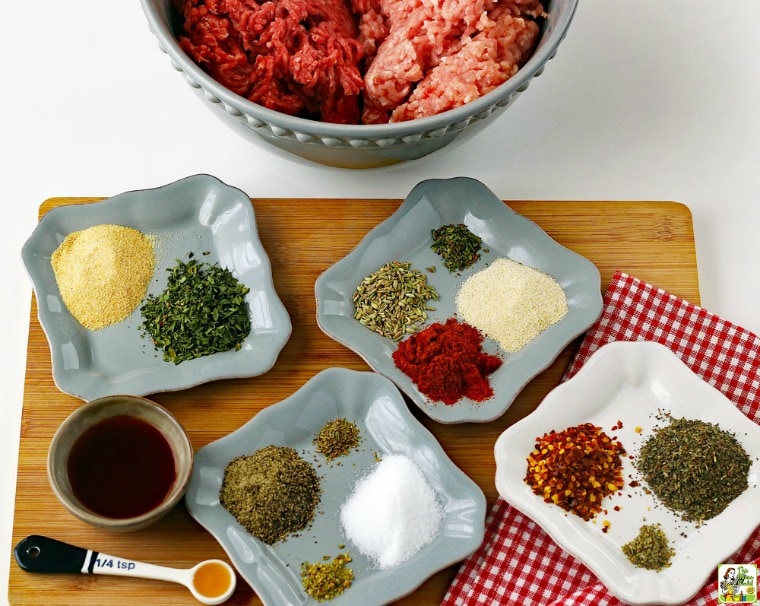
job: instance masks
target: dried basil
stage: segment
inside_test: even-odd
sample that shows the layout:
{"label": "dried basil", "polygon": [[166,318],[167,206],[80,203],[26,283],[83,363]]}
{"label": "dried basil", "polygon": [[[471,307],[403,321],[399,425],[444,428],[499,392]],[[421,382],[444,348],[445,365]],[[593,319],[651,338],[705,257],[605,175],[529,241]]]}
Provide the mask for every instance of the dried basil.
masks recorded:
{"label": "dried basil", "polygon": [[472,233],[465,224],[448,224],[432,230],[431,234],[433,239],[432,250],[438,254],[442,259],[446,268],[451,272],[460,271],[472,265],[480,258],[481,238]]}
{"label": "dried basil", "polygon": [[734,436],[717,425],[703,421],[681,418],[671,419],[668,425],[656,429],[643,445],[635,462],[636,467],[653,493],[665,506],[681,515],[684,520],[698,523],[715,517],[748,487],[748,474],[751,463],[750,457]]}

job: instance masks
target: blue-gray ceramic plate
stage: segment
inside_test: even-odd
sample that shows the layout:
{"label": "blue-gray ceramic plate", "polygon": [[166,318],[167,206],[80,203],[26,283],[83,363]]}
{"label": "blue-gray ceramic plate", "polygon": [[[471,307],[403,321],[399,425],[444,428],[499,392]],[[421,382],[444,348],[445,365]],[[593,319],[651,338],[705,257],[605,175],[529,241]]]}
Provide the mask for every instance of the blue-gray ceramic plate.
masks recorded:
{"label": "blue-gray ceramic plate", "polygon": [[[434,573],[465,558],[483,541],[486,500],[480,488],[451,461],[433,435],[412,415],[395,385],[379,374],[332,367],[319,373],[291,396],[264,409],[236,431],[202,448],[196,453],[194,469],[185,497],[185,503],[191,515],[217,539],[239,572],[267,606],[289,606],[318,603],[302,590],[300,572],[301,562],[320,562],[325,555],[333,557],[348,550],[355,579],[350,588],[329,602],[335,606],[385,604],[409,594]],[[399,566],[380,571],[342,535],[339,512],[358,479],[376,464],[376,456],[398,452],[411,458],[422,471],[437,494],[444,511],[442,529],[433,541]],[[270,547],[249,534],[219,502],[219,493],[227,463],[239,455],[249,455],[267,445],[287,446],[295,449],[306,461],[313,462],[320,478],[322,493],[317,515],[311,527]],[[326,423],[337,418],[344,418],[359,426],[361,444],[348,455],[329,462],[315,450],[313,439]]]}
{"label": "blue-gray ceramic plate", "polygon": [[[247,194],[208,175],[195,175],[158,188],[126,192],[100,202],[57,207],[46,213],[22,248],[22,258],[35,290],[39,320],[50,344],[54,382],[62,391],[86,400],[113,394],[147,395],[153,393],[178,390],[218,379],[261,375],[271,368],[291,334],[290,319],[274,288],[269,259],[259,240],[253,206]],[[124,321],[96,331],[87,330],[71,315],[62,300],[51,265],[51,255],[69,233],[99,224],[117,224],[135,228],[156,238],[156,269],[148,290],[148,294],[158,294],[166,288],[168,271],[178,260],[187,261],[190,252],[198,260],[228,268],[238,280],[250,289],[246,299],[249,305],[252,328],[240,350],[223,352],[175,364],[163,360],[163,355],[139,329],[142,319],[139,307]]]}
{"label": "blue-gray ceramic plate", "polygon": [[[317,322],[323,332],[359,354],[371,368],[393,380],[421,410],[436,421],[447,423],[492,421],[503,414],[528,382],[548,367],[571,341],[589,328],[598,318],[603,307],[599,271],[590,261],[556,242],[533,222],[513,211],[480,182],[469,177],[425,180],[416,186],[393,215],[369,232],[353,251],[323,273],[316,282]],[[452,405],[432,401],[419,391],[409,377],[395,366],[392,357],[397,343],[368,329],[354,319],[352,296],[360,281],[384,264],[394,260],[411,262],[411,267],[426,274],[428,281],[440,295],[440,301],[430,301],[435,310],[429,313],[428,324],[455,316],[455,297],[462,282],[498,257],[504,257],[548,273],[563,287],[570,310],[561,320],[547,329],[516,353],[507,355],[490,339],[484,340],[484,349],[503,358],[504,364],[488,377],[495,395],[482,403],[464,399]],[[432,248],[431,230],[452,223],[463,223],[482,240],[483,252],[479,261],[463,272],[450,274]],[[432,266],[437,268],[433,274],[425,269]]]}
{"label": "blue-gray ceramic plate", "polygon": [[[497,490],[504,499],[538,524],[561,546],[589,567],[613,594],[625,604],[686,604],[716,574],[717,566],[738,550],[760,523],[760,427],[744,415],[726,396],[693,373],[670,349],[656,342],[614,342],[599,348],[574,377],[552,390],[534,412],[505,430],[497,440],[495,448]],[[723,512],[699,525],[684,521],[641,487],[633,488],[627,483],[641,479],[630,456],[635,456],[656,427],[667,425],[663,417],[667,412],[674,418],[700,419],[733,433],[751,459],[747,489],[729,504]],[[605,498],[604,512],[593,521],[586,522],[535,495],[524,481],[527,457],[539,437],[552,430],[560,431],[588,421],[621,441],[629,457],[623,457],[623,475],[627,484],[619,495]],[[622,552],[622,546],[635,538],[642,524],[660,524],[675,552],[670,566],[658,572],[634,566]],[[611,523],[603,532],[603,519]]]}

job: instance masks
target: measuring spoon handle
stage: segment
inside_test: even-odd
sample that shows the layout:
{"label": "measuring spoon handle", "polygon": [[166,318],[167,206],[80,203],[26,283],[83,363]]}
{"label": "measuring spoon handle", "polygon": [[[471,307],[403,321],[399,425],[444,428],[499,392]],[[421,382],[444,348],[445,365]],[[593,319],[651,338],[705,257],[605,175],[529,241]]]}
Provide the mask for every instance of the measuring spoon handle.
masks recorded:
{"label": "measuring spoon handle", "polygon": [[30,572],[59,573],[81,573],[92,572],[84,569],[90,550],[71,545],[51,538],[39,535],[30,535],[20,541],[14,548],[14,556],[19,566],[24,570]]}
{"label": "measuring spoon handle", "polygon": [[20,567],[28,572],[53,573],[79,573],[137,577],[170,581],[186,585],[190,581],[191,570],[177,569],[126,559],[79,547],[54,539],[39,535],[31,535],[19,542],[14,549],[14,555]]}

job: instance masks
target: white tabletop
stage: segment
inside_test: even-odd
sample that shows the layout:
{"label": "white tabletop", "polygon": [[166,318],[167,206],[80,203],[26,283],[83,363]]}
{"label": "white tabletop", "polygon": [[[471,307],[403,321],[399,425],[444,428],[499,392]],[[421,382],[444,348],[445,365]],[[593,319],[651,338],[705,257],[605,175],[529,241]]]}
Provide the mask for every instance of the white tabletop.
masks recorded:
{"label": "white tabletop", "polygon": [[693,213],[703,307],[754,332],[760,332],[760,81],[760,1],[738,0],[724,7],[704,0],[582,0],[567,37],[541,77],[487,130],[467,142],[416,162],[373,171],[331,169],[288,158],[245,140],[220,122],[172,68],[148,29],[138,1],[44,0],[35,3],[11,2],[3,10],[0,153],[1,188],[6,219],[0,222],[3,272],[0,431],[0,544],[0,595],[6,600],[31,286],[20,260],[20,248],[35,226],[39,206],[46,198],[64,196],[111,196],[128,190],[158,186],[195,173],[210,173],[256,197],[333,197],[402,198],[422,179],[463,175],[480,179],[501,198],[568,200],[672,200],[687,204]]}

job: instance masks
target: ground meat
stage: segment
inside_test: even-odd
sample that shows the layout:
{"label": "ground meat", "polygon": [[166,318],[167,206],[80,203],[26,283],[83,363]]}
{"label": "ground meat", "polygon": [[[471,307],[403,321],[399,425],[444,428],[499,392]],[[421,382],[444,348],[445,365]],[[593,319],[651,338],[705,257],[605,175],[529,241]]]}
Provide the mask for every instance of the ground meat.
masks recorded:
{"label": "ground meat", "polygon": [[546,15],[539,0],[314,0],[184,0],[174,0],[184,20],[184,34],[179,37],[181,48],[215,79],[234,92],[270,109],[326,122],[371,124],[403,121],[431,115],[460,106],[496,88],[514,74],[533,52],[540,30],[536,21]]}
{"label": "ground meat", "polygon": [[380,7],[380,0],[350,0],[351,13],[357,17],[359,33],[358,39],[361,45],[364,55],[364,64],[368,65],[375,56],[379,45],[389,34],[388,25]]}
{"label": "ground meat", "polygon": [[396,107],[391,114],[391,122],[398,122],[436,114],[457,107],[474,100],[496,88],[517,72],[524,59],[530,55],[539,30],[535,23],[501,11],[501,15],[494,15],[498,20],[471,38],[465,38],[460,49],[453,53],[442,57],[439,63],[430,69],[414,89],[407,101]]}
{"label": "ground meat", "polygon": [[465,104],[494,89],[513,75],[531,54],[540,30],[534,20],[521,17],[525,8],[531,13],[541,9],[535,1],[518,6],[519,1],[493,5],[487,0],[444,0],[439,7],[424,0],[383,0],[387,7],[390,33],[380,47],[365,76],[365,106],[363,122],[396,122],[432,115]]}
{"label": "ground meat", "polygon": [[176,0],[178,9],[183,17],[185,34],[179,37],[180,47],[216,80],[234,92],[270,109],[333,123],[356,123],[359,119],[359,97],[363,84],[359,67],[362,55],[355,22],[342,0],[284,0],[257,2],[253,0]]}

